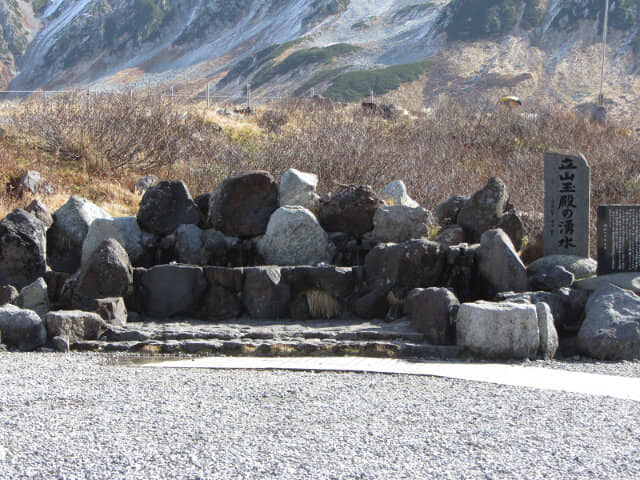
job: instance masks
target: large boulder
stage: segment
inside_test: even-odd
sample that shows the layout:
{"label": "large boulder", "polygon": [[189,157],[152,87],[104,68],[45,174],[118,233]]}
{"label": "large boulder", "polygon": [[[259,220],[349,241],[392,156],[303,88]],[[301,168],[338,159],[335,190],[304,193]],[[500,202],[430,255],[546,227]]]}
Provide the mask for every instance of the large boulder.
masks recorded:
{"label": "large boulder", "polygon": [[286,206],[301,206],[315,213],[319,204],[320,198],[317,194],[316,190],[318,183],[318,178],[315,174],[302,172],[295,169],[289,169],[281,177],[279,188],[279,204],[281,207]]}
{"label": "large boulder", "polygon": [[460,210],[457,216],[457,223],[463,227],[468,240],[472,242],[478,242],[483,232],[495,228],[505,209],[508,199],[508,194],[507,189],[503,181],[497,177],[491,177],[485,187],[474,194],[471,198]]}
{"label": "large boulder", "polygon": [[178,262],[187,264],[202,265],[236,266],[241,263],[244,256],[242,243],[238,238],[225,236],[223,233],[214,229],[202,230],[198,227],[194,225],[182,225],[176,229],[173,235],[175,238],[175,251]]}
{"label": "large boulder", "polygon": [[526,269],[519,257],[509,237],[500,229],[495,229],[484,232],[481,237],[480,246],[477,252],[477,262],[479,275],[486,282],[487,294],[492,296],[499,292],[509,291],[522,292],[527,291],[528,281]]}
{"label": "large boulder", "polygon": [[325,291],[337,298],[344,298],[349,296],[354,292],[356,279],[353,268],[347,267],[328,266],[317,266],[319,267],[305,266],[285,267],[281,268],[281,274],[282,280],[291,287],[292,291],[299,293],[307,291],[318,290]]}
{"label": "large boulder", "polygon": [[429,211],[419,206],[413,207],[401,205],[394,205],[392,206],[382,206],[376,210],[374,217],[374,228],[372,234],[374,241],[385,243],[400,243],[412,239],[424,237],[428,237],[430,228],[434,223],[433,217]]}
{"label": "large boulder", "polygon": [[457,344],[464,347],[472,353],[491,359],[514,359],[535,358],[540,345],[540,338],[537,311],[535,305],[520,304],[505,302],[498,303],[486,302],[463,303],[459,308],[456,320],[456,328]]}
{"label": "large boulder", "polygon": [[559,265],[554,265],[529,277],[530,284],[533,290],[553,291],[565,287],[572,287],[575,278],[573,274],[563,267]]}
{"label": "large boulder", "polygon": [[611,284],[603,284],[591,295],[585,308],[585,318],[577,337],[577,349],[582,354],[602,360],[631,360],[640,358],[640,297],[632,292]]}
{"label": "large boulder", "polygon": [[437,345],[446,345],[455,344],[455,327],[454,318],[460,303],[451,291],[445,288],[432,287],[425,289],[415,289],[410,292],[406,299],[404,307],[413,328],[425,334],[426,342]]}
{"label": "large boulder", "polygon": [[30,351],[45,345],[47,334],[42,320],[36,312],[26,309],[22,309],[13,305],[7,304],[0,307],[0,324],[1,340],[7,347],[23,351]]}
{"label": "large boulder", "polygon": [[289,311],[289,304],[291,297],[291,292],[289,286],[282,281],[280,268],[273,266],[267,266],[265,267],[254,267],[245,269],[245,277],[244,288],[242,298],[243,303],[250,316],[254,318],[277,318],[286,317]]}
{"label": "large boulder", "polygon": [[210,284],[201,300],[202,305],[198,314],[199,318],[220,320],[225,319],[230,319],[238,317],[242,311],[242,306],[236,294],[230,290],[220,285],[214,284]]}
{"label": "large boulder", "polygon": [[44,321],[46,328],[49,337],[67,337],[70,344],[83,340],[98,340],[105,332],[109,327],[100,316],[96,313],[77,310],[61,310],[50,312],[45,316]]}
{"label": "large boulder", "polygon": [[469,196],[465,196],[456,194],[451,196],[436,207],[435,216],[438,224],[444,227],[451,225],[456,224],[459,212],[470,200]]}
{"label": "large boulder", "polygon": [[83,198],[74,195],[59,209],[53,215],[54,222],[47,232],[47,261],[52,270],[69,273],[75,273],[80,266],[82,255],[82,247],[90,226],[96,218],[112,218],[109,214],[93,203]]}
{"label": "large boulder", "polygon": [[424,239],[415,239],[399,244],[390,243],[378,245],[370,251],[365,260],[365,271],[367,284],[372,288],[396,286],[406,288],[424,288],[434,286],[438,286],[446,263],[446,253],[440,244]]}
{"label": "large boulder", "polygon": [[143,233],[137,221],[136,217],[130,216],[131,217],[99,218],[94,220],[90,226],[82,247],[82,264],[86,263],[97,248],[107,239],[112,238],[116,240],[126,251],[130,261],[133,266],[145,266],[147,254],[143,241]]}
{"label": "large boulder", "polygon": [[576,280],[591,277],[596,275],[597,267],[597,263],[594,259],[570,255],[563,255],[555,254],[542,257],[534,261],[527,266],[527,273],[531,276],[541,273],[547,273],[552,268],[557,266],[562,267],[569,272],[573,274]]}
{"label": "large boulder", "polygon": [[200,307],[202,297],[208,286],[202,267],[173,264],[156,266],[141,272],[136,288],[140,291],[142,312],[153,317],[162,318],[182,315],[186,316],[196,314]]}
{"label": "large boulder", "polygon": [[284,206],[274,212],[269,221],[265,235],[257,241],[258,250],[268,264],[277,265],[314,265],[320,263],[330,263],[333,257],[334,249],[329,241],[327,233],[324,231],[311,211],[301,206]]}
{"label": "large boulder", "polygon": [[45,274],[46,268],[45,251],[46,247],[45,232],[45,225],[33,215],[21,209],[16,209],[5,217],[0,223],[0,284],[11,284],[19,290]]}
{"label": "large boulder", "polygon": [[114,238],[109,238],[101,243],[82,266],[79,272],[74,291],[74,306],[86,308],[90,300],[106,297],[121,297],[125,295],[133,282],[133,270],[127,254],[123,247]]}
{"label": "large boulder", "polygon": [[140,202],[137,220],[143,230],[162,236],[170,234],[181,224],[198,224],[201,220],[199,210],[192,198],[185,184],[181,181],[163,181],[146,190]]}
{"label": "large boulder", "polygon": [[15,303],[18,307],[35,311],[42,319],[51,308],[48,292],[48,288],[47,284],[43,278],[39,277],[38,279],[29,285],[25,286],[21,291]]}
{"label": "large boulder", "polygon": [[343,232],[359,237],[373,229],[373,218],[377,209],[385,204],[369,186],[349,186],[332,195],[330,199],[322,204],[318,214],[318,219],[323,228],[329,232]]}
{"label": "large boulder", "polygon": [[264,171],[253,171],[237,174],[227,178],[216,188],[210,200],[209,217],[209,222],[211,226],[229,236],[238,237],[250,237],[264,234],[270,217],[279,206],[278,201],[278,187],[269,173]]}
{"label": "large boulder", "polygon": [[406,206],[412,208],[419,207],[419,204],[408,195],[407,189],[405,183],[401,180],[395,180],[384,186],[378,193],[378,196],[388,205]]}

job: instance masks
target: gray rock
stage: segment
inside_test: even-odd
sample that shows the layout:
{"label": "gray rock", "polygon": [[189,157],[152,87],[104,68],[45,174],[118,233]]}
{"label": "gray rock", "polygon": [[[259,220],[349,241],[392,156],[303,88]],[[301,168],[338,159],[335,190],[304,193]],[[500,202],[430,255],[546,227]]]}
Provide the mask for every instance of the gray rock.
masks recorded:
{"label": "gray rock", "polygon": [[127,254],[123,247],[114,238],[109,238],[101,243],[82,266],[78,274],[77,282],[74,291],[74,306],[83,308],[87,308],[90,300],[107,297],[120,297],[125,295],[133,282],[133,270]]}
{"label": "gray rock", "polygon": [[640,272],[626,272],[624,273],[617,273],[591,277],[582,279],[575,282],[574,283],[575,288],[591,292],[597,290],[601,285],[612,284],[625,289],[630,290],[637,294],[640,294]]}
{"label": "gray rock", "polygon": [[45,315],[44,321],[46,328],[49,337],[53,337],[66,336],[71,345],[81,340],[98,340],[109,327],[100,316],[96,313],[77,310],[60,310],[50,312]]}
{"label": "gray rock", "polygon": [[546,291],[514,293],[512,292],[503,293],[498,296],[499,299],[514,303],[523,303],[536,304],[542,302],[549,305],[553,316],[555,325],[558,330],[568,334],[576,334],[583,322],[585,305],[588,299],[588,293],[584,291],[567,288],[562,288],[554,292],[544,292]]}
{"label": "gray rock", "polygon": [[239,293],[243,291],[245,274],[244,268],[230,268],[219,266],[209,266],[204,268],[204,272],[209,285],[216,284],[225,288],[235,293]]}
{"label": "gray rock", "polygon": [[0,307],[0,329],[2,341],[7,347],[23,351],[31,351],[44,345],[46,341],[46,331],[42,320],[37,313],[31,310],[23,309],[13,305],[8,304]]}
{"label": "gray rock", "polygon": [[553,265],[546,269],[538,271],[537,273],[530,277],[530,284],[533,289],[538,290],[553,291],[565,287],[571,287],[574,281],[574,275],[563,267],[558,265]]}
{"label": "gray rock", "polygon": [[198,224],[201,219],[199,210],[192,198],[185,184],[181,181],[163,181],[145,191],[141,200],[137,216],[137,220],[141,228],[146,231],[161,236],[167,235],[183,224]]}
{"label": "gray rock", "polygon": [[176,229],[173,235],[175,239],[174,246],[178,262],[187,264],[202,265],[218,265],[223,266],[241,263],[243,255],[241,242],[238,238],[225,236],[223,233],[214,229],[202,230],[198,227],[194,225],[182,225]]}
{"label": "gray rock", "polygon": [[344,298],[349,296],[354,292],[355,286],[355,276],[352,268],[348,267],[324,266],[310,267],[312,266],[297,266],[295,267],[287,267],[281,268],[282,281],[291,287],[293,292],[300,293],[307,291],[319,290],[327,292],[336,298]]}
{"label": "gray rock", "polygon": [[42,176],[40,172],[32,170],[27,170],[21,177],[18,184],[17,191],[20,195],[27,194],[27,193],[34,194],[40,193],[41,194],[48,195],[53,193],[53,189]]}
{"label": "gray rock", "polygon": [[506,187],[503,181],[497,177],[491,177],[485,187],[474,194],[471,198],[459,211],[456,223],[460,225],[464,228],[467,238],[470,242],[475,243],[479,241],[482,234],[486,231],[495,228],[504,211],[508,199],[508,195]]}
{"label": "gray rock", "polygon": [[279,267],[268,266],[266,267],[253,267],[245,269],[245,280],[242,301],[250,316],[254,318],[275,318],[286,317],[289,310],[289,303],[291,298],[291,294],[289,286],[281,281],[281,272]]}
{"label": "gray rock", "polygon": [[59,209],[53,215],[54,222],[47,232],[47,261],[52,270],[70,273],[75,273],[80,266],[82,255],[82,247],[90,226],[96,218],[112,218],[109,214],[88,200],[74,195]]}
{"label": "gray rock", "polygon": [[143,244],[142,231],[137,221],[136,217],[99,218],[93,221],[84,240],[82,248],[82,264],[86,263],[89,258],[102,242],[110,238],[117,240],[127,253],[133,266],[142,266],[145,262],[146,250]]}
{"label": "gray rock", "polygon": [[538,259],[528,265],[527,268],[529,275],[534,275],[540,272],[544,271],[553,266],[561,266],[573,274],[576,280],[578,280],[596,275],[597,266],[597,262],[590,258],[580,257],[572,255],[549,255]]}
{"label": "gray rock", "polygon": [[257,245],[259,253],[263,256],[268,264],[279,265],[314,265],[320,263],[330,263],[335,250],[330,243],[327,234],[322,228],[312,212],[302,206],[284,206],[274,212],[269,221],[265,235],[258,240]]}
{"label": "gray rock", "polygon": [[546,359],[553,358],[559,346],[558,334],[555,325],[554,319],[549,305],[543,302],[539,302],[535,304],[537,314],[540,339],[540,347],[539,351],[541,356]]}
{"label": "gray rock", "polygon": [[438,224],[444,227],[449,225],[456,224],[458,215],[462,207],[463,207],[470,201],[470,197],[454,194],[436,207],[435,216]]}
{"label": "gray rock", "polygon": [[278,197],[278,187],[269,173],[262,171],[251,171],[253,172],[240,173],[227,178],[215,190],[211,198],[208,218],[211,226],[229,236],[236,237],[250,237],[264,234],[270,217],[279,206]]}
{"label": "gray rock", "polygon": [[453,321],[459,302],[455,295],[448,289],[431,287],[426,289],[415,289],[410,292],[405,301],[405,310],[410,320],[412,327],[425,334],[426,342],[437,345],[448,345],[455,344],[455,325]]}
{"label": "gray rock", "polygon": [[66,353],[70,352],[70,344],[69,337],[65,335],[55,336],[55,337],[51,338],[51,343],[56,351]]}
{"label": "gray rock", "polygon": [[374,216],[374,228],[372,234],[374,241],[385,243],[400,243],[415,238],[428,237],[430,228],[434,223],[433,217],[429,211],[419,206],[415,207],[411,207],[402,205],[394,205],[392,206],[382,206],[377,209]]}
{"label": "gray rock", "polygon": [[202,298],[202,306],[198,314],[200,318],[221,320],[222,319],[231,319],[240,316],[242,310],[242,306],[236,294],[229,290],[217,284],[210,285]]}
{"label": "gray rock", "polygon": [[602,360],[631,360],[640,358],[640,297],[632,292],[611,284],[601,284],[590,297],[585,308],[585,318],[577,337],[577,349],[582,354]]}
{"label": "gray rock", "polygon": [[456,320],[456,328],[457,344],[463,346],[472,353],[491,359],[512,359],[535,358],[540,344],[540,337],[536,307],[532,305],[503,302],[499,303],[483,302],[463,303],[459,308]]}
{"label": "gray rock", "polygon": [[407,288],[424,288],[438,285],[446,263],[446,253],[438,243],[423,239],[418,239],[398,244],[391,243],[385,244],[380,244],[371,250],[365,259],[365,271],[367,283],[370,287],[388,287],[395,286]]}
{"label": "gray rock", "polygon": [[46,245],[44,224],[33,215],[21,209],[16,209],[5,217],[0,223],[0,284],[10,284],[20,289],[34,281],[45,274],[46,268],[45,251]]}
{"label": "gray rock", "polygon": [[378,287],[360,296],[353,301],[351,305],[352,312],[358,317],[364,319],[385,319],[390,308],[390,304],[388,297],[390,291],[390,287]]}
{"label": "gray rock", "polygon": [[449,246],[458,245],[464,243],[465,237],[464,231],[462,227],[454,224],[445,227],[437,233],[435,238],[438,242]]}
{"label": "gray rock", "polygon": [[159,178],[154,175],[150,174],[145,176],[138,179],[135,183],[133,189],[134,193],[141,195],[145,193],[148,189],[158,184]]}
{"label": "gray rock", "polygon": [[193,315],[199,310],[202,297],[208,287],[202,267],[170,264],[171,265],[160,265],[141,272],[139,282],[136,287],[141,290],[142,313],[159,318],[163,318],[182,315]]}
{"label": "gray rock", "polygon": [[281,178],[279,188],[279,204],[281,207],[286,206],[301,206],[315,213],[319,206],[320,197],[317,195],[316,190],[318,183],[318,178],[315,174],[302,172],[292,168],[286,171]]}
{"label": "gray rock", "polygon": [[42,319],[51,307],[48,292],[48,286],[44,279],[41,277],[29,285],[24,286],[15,302],[18,307],[35,311]]}
{"label": "gray rock", "polygon": [[127,323],[128,314],[124,299],[121,297],[108,297],[104,298],[98,298],[93,301],[91,305],[91,310],[99,315],[108,325],[123,326]]}
{"label": "gray rock", "polygon": [[318,214],[318,219],[323,228],[328,232],[341,232],[350,234],[356,237],[360,237],[373,229],[373,220],[376,210],[385,204],[370,187],[364,186],[357,187],[349,186],[329,197],[328,201],[323,202]]}
{"label": "gray rock", "polygon": [[48,208],[41,202],[35,198],[24,210],[32,214],[41,221],[42,221],[46,228],[49,228],[53,223],[53,218]]}
{"label": "gray rock", "polygon": [[19,295],[18,290],[14,286],[10,285],[0,285],[0,306],[7,304],[14,304]]}
{"label": "gray rock", "polygon": [[515,210],[512,210],[499,217],[498,221],[496,224],[495,228],[501,228],[509,237],[517,251],[522,248],[522,242],[524,235],[524,226],[522,220],[519,215]]}
{"label": "gray rock", "polygon": [[509,291],[522,292],[527,290],[528,280],[525,266],[521,261],[508,236],[500,228],[484,232],[481,237],[480,247],[477,252],[477,262],[479,275],[487,282],[488,292],[490,296],[494,295],[499,292]]}
{"label": "gray rock", "polygon": [[404,206],[412,208],[420,207],[420,205],[408,195],[407,189],[405,183],[401,180],[394,180],[385,186],[378,192],[378,196],[389,206]]}

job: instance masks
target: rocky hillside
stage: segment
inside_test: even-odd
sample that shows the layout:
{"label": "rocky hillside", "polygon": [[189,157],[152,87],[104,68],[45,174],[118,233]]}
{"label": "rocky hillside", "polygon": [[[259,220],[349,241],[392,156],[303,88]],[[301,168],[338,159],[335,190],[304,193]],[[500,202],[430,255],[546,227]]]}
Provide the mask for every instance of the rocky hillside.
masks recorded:
{"label": "rocky hillside", "polygon": [[[123,85],[187,85],[194,92],[209,83],[218,95],[240,95],[249,81],[257,95],[304,94],[313,89],[341,100],[358,100],[372,91],[380,96],[403,85],[412,85],[412,95],[423,94],[416,103],[432,100],[442,93],[461,96],[516,94],[526,98],[544,97],[572,106],[593,101],[598,92],[603,2],[599,0],[437,0],[421,3],[416,0],[37,0],[0,0],[1,46],[4,83],[15,74],[10,89],[58,88],[89,85],[93,88],[117,88]],[[606,92],[613,107],[620,115],[640,111],[640,0],[614,0],[610,8],[610,28]]]}

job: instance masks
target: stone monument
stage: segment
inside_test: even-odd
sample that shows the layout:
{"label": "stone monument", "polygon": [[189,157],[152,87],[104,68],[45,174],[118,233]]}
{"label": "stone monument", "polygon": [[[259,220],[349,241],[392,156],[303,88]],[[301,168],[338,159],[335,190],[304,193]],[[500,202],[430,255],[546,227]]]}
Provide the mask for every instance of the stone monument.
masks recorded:
{"label": "stone monument", "polygon": [[582,155],[577,156],[564,153],[546,152],[544,158],[545,190],[544,247],[544,256],[556,254],[589,257],[590,168]]}
{"label": "stone monument", "polygon": [[598,275],[622,272],[640,272],[640,205],[599,205],[597,212],[597,235]]}

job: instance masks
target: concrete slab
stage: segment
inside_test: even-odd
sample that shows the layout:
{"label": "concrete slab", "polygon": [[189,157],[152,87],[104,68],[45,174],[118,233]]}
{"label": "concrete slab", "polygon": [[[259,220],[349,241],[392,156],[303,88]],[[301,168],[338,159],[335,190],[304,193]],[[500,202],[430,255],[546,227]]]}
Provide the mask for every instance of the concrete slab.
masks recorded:
{"label": "concrete slab", "polygon": [[274,357],[270,358],[254,357],[203,357],[186,360],[157,362],[143,365],[150,368],[178,368],[280,370],[357,372],[432,376],[542,389],[612,397],[640,401],[640,378],[595,374],[507,364],[440,362],[358,357]]}

